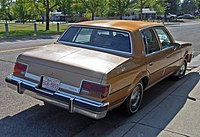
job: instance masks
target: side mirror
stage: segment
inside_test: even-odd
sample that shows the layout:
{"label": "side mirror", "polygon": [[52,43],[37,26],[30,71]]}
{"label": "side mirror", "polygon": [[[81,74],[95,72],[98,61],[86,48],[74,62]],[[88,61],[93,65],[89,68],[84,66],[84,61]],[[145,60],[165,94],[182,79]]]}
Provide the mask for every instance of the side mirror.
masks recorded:
{"label": "side mirror", "polygon": [[181,44],[177,43],[173,43],[173,45],[175,48],[176,49],[181,47]]}

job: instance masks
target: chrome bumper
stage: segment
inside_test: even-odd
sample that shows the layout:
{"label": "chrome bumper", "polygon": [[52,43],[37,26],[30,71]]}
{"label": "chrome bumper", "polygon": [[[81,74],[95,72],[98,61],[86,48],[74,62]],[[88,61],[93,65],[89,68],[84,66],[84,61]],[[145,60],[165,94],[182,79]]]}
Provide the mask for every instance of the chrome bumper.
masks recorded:
{"label": "chrome bumper", "polygon": [[74,113],[74,112],[96,119],[100,119],[106,116],[107,112],[109,108],[109,103],[104,103],[95,101],[85,98],[71,94],[64,92],[59,90],[54,93],[51,93],[43,89],[39,89],[37,88],[38,84],[30,81],[25,80],[21,78],[15,76],[11,74],[12,75],[7,76],[5,80],[7,82],[7,86],[15,90],[20,94],[22,94],[24,93],[28,95],[43,101],[49,102],[50,103],[64,108],[69,110],[69,112]]}

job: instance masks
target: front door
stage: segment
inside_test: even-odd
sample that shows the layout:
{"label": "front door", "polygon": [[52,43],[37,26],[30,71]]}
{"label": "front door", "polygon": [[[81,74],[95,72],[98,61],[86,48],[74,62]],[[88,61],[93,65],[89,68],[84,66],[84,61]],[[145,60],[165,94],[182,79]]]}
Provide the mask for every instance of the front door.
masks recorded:
{"label": "front door", "polygon": [[163,56],[166,60],[165,62],[167,66],[166,67],[165,71],[165,75],[168,75],[174,72],[180,64],[181,55],[181,51],[179,50],[175,47],[174,47],[173,43],[174,43],[172,38],[168,32],[164,27],[156,27],[154,28],[157,35],[159,39],[159,43],[160,41],[162,51],[166,54]]}

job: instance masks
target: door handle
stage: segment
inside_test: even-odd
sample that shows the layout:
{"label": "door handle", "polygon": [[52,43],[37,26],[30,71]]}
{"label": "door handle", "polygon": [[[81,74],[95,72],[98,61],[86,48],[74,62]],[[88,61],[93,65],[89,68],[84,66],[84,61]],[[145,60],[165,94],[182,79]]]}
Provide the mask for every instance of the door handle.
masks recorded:
{"label": "door handle", "polygon": [[154,63],[155,62],[150,62],[149,64],[151,67]]}

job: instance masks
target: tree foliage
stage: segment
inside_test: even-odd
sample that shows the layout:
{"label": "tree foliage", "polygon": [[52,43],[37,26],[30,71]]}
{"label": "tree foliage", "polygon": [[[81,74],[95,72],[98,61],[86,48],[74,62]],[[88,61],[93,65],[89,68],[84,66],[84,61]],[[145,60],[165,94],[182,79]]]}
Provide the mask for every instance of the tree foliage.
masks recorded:
{"label": "tree foliage", "polygon": [[[121,19],[123,15],[129,12],[132,13],[135,11],[139,11],[141,3],[140,4],[141,0],[0,0],[0,10],[1,18],[5,19],[8,15],[10,13],[17,19],[29,20],[32,19],[41,19],[46,21],[46,30],[49,30],[50,12],[54,10],[59,10],[65,15],[72,17],[77,16],[86,16],[91,18],[89,19],[94,19],[95,16],[107,17],[110,16],[117,16]],[[181,0],[142,0],[143,8],[148,8],[156,10],[158,14],[162,14],[166,12],[177,14],[180,14],[181,8],[183,13],[192,13],[196,10],[200,8],[200,0],[184,0],[181,5]]]}
{"label": "tree foliage", "polygon": [[79,0],[81,1],[83,5],[86,9],[87,10],[90,12],[91,12],[91,17],[93,21],[94,19],[95,13],[97,12],[99,7],[100,7],[100,4],[101,0]]}
{"label": "tree foliage", "polygon": [[12,6],[11,11],[12,15],[17,19],[24,20],[28,20],[35,19],[36,15],[36,11],[35,8],[34,3],[29,0],[17,0]]}
{"label": "tree foliage", "polygon": [[200,0],[197,0],[197,4],[198,12],[200,12]]}
{"label": "tree foliage", "polygon": [[137,1],[133,0],[132,1],[130,0],[108,0],[108,4],[109,8],[108,15],[111,16],[117,16],[115,15],[119,16],[120,19],[122,19],[122,17],[125,13],[128,8]]}
{"label": "tree foliage", "polygon": [[194,14],[197,9],[197,5],[196,0],[184,0],[181,6],[182,8],[182,12],[185,13],[189,13]]}
{"label": "tree foliage", "polygon": [[168,13],[177,14],[181,11],[179,11],[180,7],[179,9],[181,2],[180,0],[167,0],[166,3],[168,4],[167,7],[167,11]]}
{"label": "tree foliage", "polygon": [[0,19],[6,19],[6,21],[9,17],[11,21],[10,11],[11,5],[12,7],[13,0],[0,0],[0,16],[1,14]]}
{"label": "tree foliage", "polygon": [[72,8],[72,4],[73,0],[60,0],[58,7],[59,7],[59,10],[63,12],[63,13],[71,16],[73,11]]}

